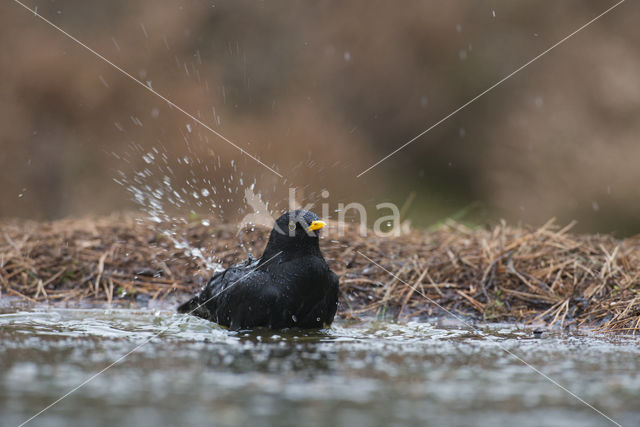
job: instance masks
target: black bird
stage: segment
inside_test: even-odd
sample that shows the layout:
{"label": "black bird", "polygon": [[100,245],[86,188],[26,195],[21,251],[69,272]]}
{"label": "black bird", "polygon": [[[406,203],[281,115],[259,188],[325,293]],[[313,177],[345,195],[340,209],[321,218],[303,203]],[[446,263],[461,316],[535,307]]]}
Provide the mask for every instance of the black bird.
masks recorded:
{"label": "black bird", "polygon": [[326,225],[316,214],[303,210],[296,210],[284,214],[277,219],[262,257],[258,259],[251,258],[214,275],[198,295],[178,307],[179,313],[190,313],[228,327],[233,330],[260,327],[279,329],[292,327],[305,328],[322,328],[331,324],[337,310],[339,281],[337,275],[331,271],[320,251],[318,234],[320,229]]}

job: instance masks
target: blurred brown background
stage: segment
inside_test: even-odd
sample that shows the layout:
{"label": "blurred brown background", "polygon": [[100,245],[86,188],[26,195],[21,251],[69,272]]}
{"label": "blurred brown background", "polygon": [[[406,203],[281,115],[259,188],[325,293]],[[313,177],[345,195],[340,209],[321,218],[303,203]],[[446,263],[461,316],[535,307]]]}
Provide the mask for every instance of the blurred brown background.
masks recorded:
{"label": "blurred brown background", "polygon": [[[361,1],[85,1],[42,0],[26,3],[49,19],[279,171],[287,181],[278,178],[12,1],[0,5],[0,144],[0,216],[42,219],[137,208],[126,188],[112,179],[131,180],[148,166],[143,157],[148,152],[164,153],[163,167],[150,168],[138,186],[159,187],[170,164],[171,184],[179,193],[187,182],[209,182],[220,191],[202,201],[185,201],[175,209],[202,210],[237,220],[244,189],[252,181],[271,206],[286,206],[287,187],[294,186],[310,201],[377,203],[389,200],[401,204],[414,197],[405,213],[417,225],[429,225],[451,215],[476,223],[501,219],[539,224],[554,216],[562,222],[578,219],[580,230],[633,234],[640,231],[640,48],[640,4],[630,0],[364,176],[356,179],[357,174],[615,3],[611,1]],[[331,193],[326,201],[318,196],[324,188]],[[206,207],[210,200],[217,202],[217,210]]]}

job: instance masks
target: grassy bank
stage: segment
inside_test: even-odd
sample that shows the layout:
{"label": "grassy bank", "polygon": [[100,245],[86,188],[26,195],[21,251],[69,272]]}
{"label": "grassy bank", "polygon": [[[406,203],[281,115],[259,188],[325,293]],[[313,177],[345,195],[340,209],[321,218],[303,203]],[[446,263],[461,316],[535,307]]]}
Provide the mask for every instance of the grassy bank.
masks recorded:
{"label": "grassy bank", "polygon": [[[361,237],[352,229],[340,237],[334,228],[320,244],[332,269],[340,276],[342,290],[339,314],[347,317],[370,313],[401,320],[414,316],[444,315],[442,307],[454,313],[488,321],[541,322],[562,327],[585,326],[621,333],[640,333],[640,238],[617,240],[609,236],[571,234],[569,225],[561,229],[550,222],[538,229],[512,227],[502,224],[484,229],[469,229],[453,221],[432,232],[417,231],[397,238]],[[162,227],[126,216],[88,219],[71,219],[45,223],[22,221],[2,221],[0,237],[0,284],[2,295],[17,297],[33,303],[76,303],[80,301],[141,304],[162,300],[174,302],[197,291],[212,273],[205,258],[210,257],[226,266],[246,257],[246,250],[259,256],[266,242],[267,230],[246,231],[238,235],[234,225],[205,226],[200,222]],[[196,253],[189,248],[201,248],[203,258]],[[370,261],[366,257],[388,270],[384,270]]]}

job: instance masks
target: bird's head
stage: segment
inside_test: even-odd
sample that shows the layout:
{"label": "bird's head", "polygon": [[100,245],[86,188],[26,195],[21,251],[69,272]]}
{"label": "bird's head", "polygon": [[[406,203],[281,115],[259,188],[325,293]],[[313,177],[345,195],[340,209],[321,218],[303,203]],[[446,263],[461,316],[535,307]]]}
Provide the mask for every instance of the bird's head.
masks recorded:
{"label": "bird's head", "polygon": [[321,221],[319,217],[313,212],[300,209],[285,213],[276,220],[273,230],[280,234],[285,235],[291,238],[303,239],[308,238],[317,238],[318,236],[319,230],[326,226],[325,222]]}
{"label": "bird's head", "polygon": [[281,215],[276,221],[270,236],[268,245],[268,249],[273,250],[302,249],[319,250],[318,241],[319,232],[326,224],[315,213],[304,210],[294,210]]}

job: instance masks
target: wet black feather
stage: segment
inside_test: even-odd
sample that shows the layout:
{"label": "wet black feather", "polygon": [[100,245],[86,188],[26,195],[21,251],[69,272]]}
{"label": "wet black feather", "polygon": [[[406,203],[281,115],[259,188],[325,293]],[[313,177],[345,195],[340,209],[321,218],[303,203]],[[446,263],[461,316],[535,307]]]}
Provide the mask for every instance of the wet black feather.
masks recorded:
{"label": "wet black feather", "polygon": [[338,300],[338,278],[330,269],[320,251],[318,234],[320,230],[307,232],[310,223],[319,219],[313,212],[297,210],[283,215],[277,220],[262,257],[258,259],[250,258],[214,275],[198,295],[178,307],[178,312],[192,314],[234,329],[261,327],[279,329],[292,327],[307,328],[321,328],[331,324],[336,312]]}

